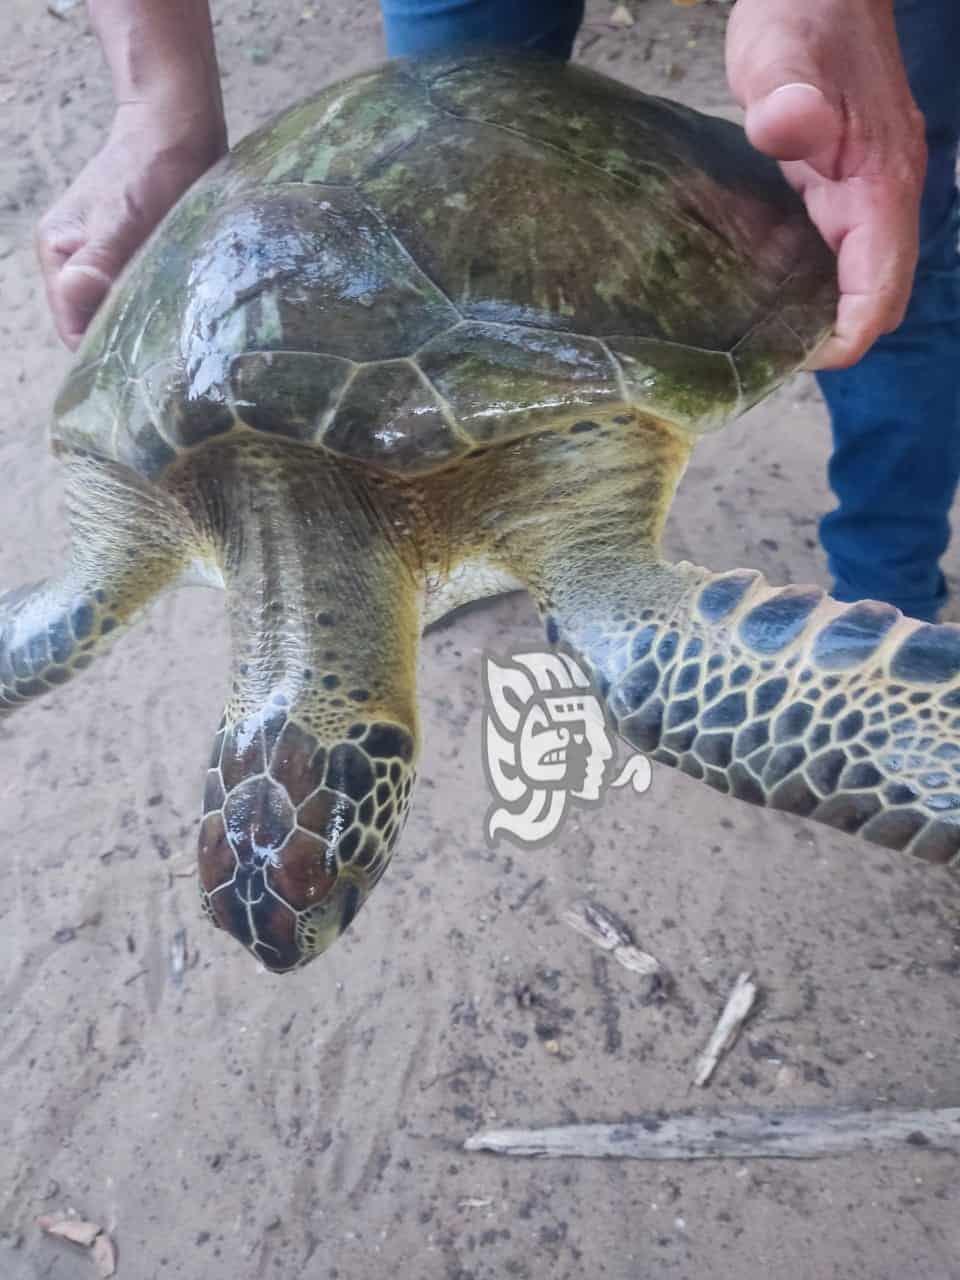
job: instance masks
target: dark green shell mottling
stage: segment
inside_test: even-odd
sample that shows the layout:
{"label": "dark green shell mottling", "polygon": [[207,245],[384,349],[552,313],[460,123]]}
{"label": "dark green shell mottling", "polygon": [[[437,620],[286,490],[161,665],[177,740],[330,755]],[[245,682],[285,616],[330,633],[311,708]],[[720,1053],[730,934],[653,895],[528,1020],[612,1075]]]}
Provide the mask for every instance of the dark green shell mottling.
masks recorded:
{"label": "dark green shell mottling", "polygon": [[391,65],[327,89],[244,140],[182,199],[130,265],[97,317],[57,402],[55,437],[63,446],[101,453],[155,476],[183,451],[229,431],[249,429],[308,441],[390,471],[415,474],[449,462],[473,446],[547,428],[562,412],[629,403],[700,431],[747,407],[799,365],[829,330],[835,309],[834,262],[775,166],[752,150],[737,127],[633,91],[594,73],[533,58],[471,57]]}

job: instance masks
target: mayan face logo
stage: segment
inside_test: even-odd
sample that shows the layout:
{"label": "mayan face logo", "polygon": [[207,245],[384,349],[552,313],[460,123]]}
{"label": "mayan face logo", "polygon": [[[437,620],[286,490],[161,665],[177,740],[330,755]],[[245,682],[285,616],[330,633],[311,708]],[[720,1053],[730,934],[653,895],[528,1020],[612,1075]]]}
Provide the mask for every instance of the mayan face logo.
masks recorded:
{"label": "mayan face logo", "polygon": [[647,790],[652,776],[648,759],[638,754],[630,759],[615,779],[606,782],[615,754],[602,703],[579,664],[566,654],[536,652],[514,655],[504,663],[487,656],[484,660],[484,679],[487,701],[483,739],[484,761],[490,785],[496,799],[487,815],[487,835],[492,844],[503,834],[527,846],[541,844],[556,833],[572,801],[589,805],[600,801],[605,784],[616,788],[630,783],[639,794]]}

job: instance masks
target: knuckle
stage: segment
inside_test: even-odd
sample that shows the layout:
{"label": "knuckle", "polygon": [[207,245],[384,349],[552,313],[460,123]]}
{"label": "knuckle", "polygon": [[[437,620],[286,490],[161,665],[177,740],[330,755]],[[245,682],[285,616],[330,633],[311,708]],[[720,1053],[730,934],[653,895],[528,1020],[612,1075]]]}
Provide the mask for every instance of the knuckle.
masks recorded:
{"label": "knuckle", "polygon": [[927,160],[926,124],[923,116],[911,99],[895,117],[872,118],[857,115],[851,122],[851,144],[854,150],[860,150],[864,158],[862,172],[877,178],[882,177],[904,184],[910,193],[922,182]]}
{"label": "knuckle", "polygon": [[56,224],[49,211],[37,221],[34,228],[34,242],[41,247],[50,247],[56,236]]}
{"label": "knuckle", "polygon": [[892,306],[884,316],[879,332],[874,337],[871,341],[883,334],[893,333],[899,327],[903,320],[906,312],[906,302],[899,302]]}
{"label": "knuckle", "polygon": [[41,217],[34,227],[34,242],[38,251],[53,255],[62,252],[69,248],[74,248],[83,238],[79,229],[61,215],[56,206]]}
{"label": "knuckle", "polygon": [[925,170],[927,157],[926,130],[925,120],[916,108],[916,119],[911,121],[907,130],[907,135],[903,151],[906,159],[913,171],[919,174]]}
{"label": "knuckle", "polygon": [[904,122],[907,134],[914,141],[924,141],[926,128],[925,116],[912,98],[906,111]]}
{"label": "knuckle", "polygon": [[866,346],[861,350],[859,346],[852,346],[848,345],[837,352],[824,367],[834,370],[842,370],[850,368],[858,362],[866,352]]}
{"label": "knuckle", "polygon": [[868,172],[872,178],[888,191],[894,204],[912,205],[916,201],[923,183],[926,166],[926,155],[922,140],[916,147],[900,143],[880,150]]}
{"label": "knuckle", "polygon": [[814,367],[818,369],[840,370],[850,367],[860,359],[863,353],[860,349],[859,341],[855,341],[848,336],[835,334],[829,341],[814,362]]}
{"label": "knuckle", "polygon": [[857,337],[858,341],[862,346],[864,352],[869,349],[878,338],[897,329],[902,321],[906,306],[898,298],[892,300],[879,309],[876,315],[872,317],[870,322],[864,325]]}

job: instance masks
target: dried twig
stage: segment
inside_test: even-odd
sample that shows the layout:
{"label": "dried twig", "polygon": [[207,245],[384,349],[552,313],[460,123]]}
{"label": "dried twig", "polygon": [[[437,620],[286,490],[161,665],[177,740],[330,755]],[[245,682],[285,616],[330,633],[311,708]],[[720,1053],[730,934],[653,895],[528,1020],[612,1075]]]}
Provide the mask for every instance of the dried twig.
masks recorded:
{"label": "dried twig", "polygon": [[186,929],[180,928],[175,931],[170,946],[170,967],[171,977],[175,985],[180,985],[183,980],[183,976],[186,966]]}
{"label": "dried twig", "polygon": [[654,956],[640,950],[634,943],[630,930],[620,919],[600,904],[586,900],[582,900],[563,913],[563,920],[578,932],[603,950],[611,952],[616,960],[624,967],[643,976],[653,976],[661,973],[661,964]]}
{"label": "dried twig", "polygon": [[656,1115],[631,1123],[570,1125],[536,1130],[518,1129],[482,1131],[463,1143],[466,1151],[488,1150],[499,1154],[550,1157],[626,1158],[650,1160],[743,1159],[754,1157],[806,1159],[865,1151],[915,1148],[960,1153],[960,1108],[916,1109],[801,1108],[785,1111],[730,1110],[701,1115],[689,1114],[671,1117]]}
{"label": "dried twig", "polygon": [[756,999],[757,989],[748,971],[739,975],[718,1022],[704,1050],[698,1058],[695,1082],[698,1086],[707,1085],[722,1055],[732,1047]]}

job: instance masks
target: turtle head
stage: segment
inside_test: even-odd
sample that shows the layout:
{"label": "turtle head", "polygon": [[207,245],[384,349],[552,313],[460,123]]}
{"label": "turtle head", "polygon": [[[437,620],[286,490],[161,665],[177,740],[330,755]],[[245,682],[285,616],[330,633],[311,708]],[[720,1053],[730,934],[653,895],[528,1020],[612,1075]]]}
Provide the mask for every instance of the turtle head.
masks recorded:
{"label": "turtle head", "polygon": [[406,814],[413,781],[413,738],[402,726],[384,721],[357,721],[338,739],[325,740],[285,708],[272,705],[268,710],[227,725],[218,734],[207,778],[199,854],[199,871],[203,907],[213,923],[231,933],[271,972],[289,972],[319,955],[346,929],[387,866]]}

